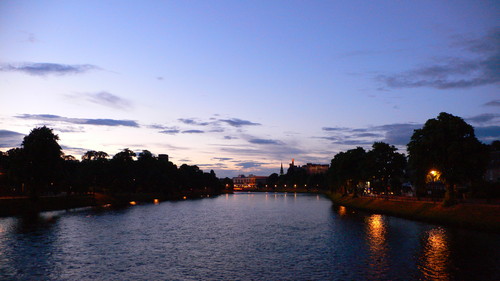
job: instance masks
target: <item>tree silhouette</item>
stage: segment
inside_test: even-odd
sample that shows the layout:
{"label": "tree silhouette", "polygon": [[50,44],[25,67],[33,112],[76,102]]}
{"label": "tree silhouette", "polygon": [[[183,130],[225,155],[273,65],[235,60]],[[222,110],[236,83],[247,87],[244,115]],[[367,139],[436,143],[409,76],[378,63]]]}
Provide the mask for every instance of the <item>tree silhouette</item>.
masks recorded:
{"label": "tree silhouette", "polygon": [[376,142],[372,145],[372,149],[367,154],[366,168],[369,178],[373,183],[373,186],[381,191],[383,191],[387,194],[389,192],[388,187],[390,186],[392,191],[400,192],[401,179],[404,175],[406,166],[406,158],[404,155],[397,152],[397,148],[384,142]]}
{"label": "tree silhouette", "polygon": [[470,182],[483,176],[486,166],[488,158],[486,145],[479,142],[475,136],[473,127],[465,122],[462,118],[443,112],[435,119],[429,119],[421,129],[415,130],[407,147],[409,154],[409,163],[414,172],[416,179],[416,183],[421,186],[423,185],[427,174],[432,170],[438,170],[441,174],[441,178],[444,182],[446,187],[446,192],[444,202],[445,205],[454,204],[455,200],[456,184],[469,184]]}
{"label": "tree silhouette", "polygon": [[28,181],[32,197],[36,198],[40,192],[49,190],[49,186],[53,186],[57,178],[59,169],[62,162],[62,149],[58,143],[59,137],[53,133],[52,129],[43,126],[32,130],[23,140],[22,145],[26,162],[26,171],[29,176]]}
{"label": "tree silhouette", "polygon": [[359,182],[365,179],[366,175],[365,169],[366,159],[366,151],[361,147],[357,147],[356,149],[352,149],[345,152],[341,152],[335,155],[331,162],[330,170],[330,178],[335,189],[340,189],[344,195],[350,192],[355,196],[357,196],[357,186]]}

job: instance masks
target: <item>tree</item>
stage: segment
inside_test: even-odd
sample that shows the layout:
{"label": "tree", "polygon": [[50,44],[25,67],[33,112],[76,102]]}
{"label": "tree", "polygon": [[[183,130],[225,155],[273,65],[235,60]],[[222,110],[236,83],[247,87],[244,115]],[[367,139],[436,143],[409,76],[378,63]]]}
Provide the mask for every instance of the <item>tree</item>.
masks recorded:
{"label": "tree", "polygon": [[136,155],[131,149],[125,148],[120,152],[114,155],[111,161],[111,168],[113,176],[113,186],[112,184],[113,191],[130,192],[135,192],[136,170],[136,164],[133,159]]}
{"label": "tree", "polygon": [[456,184],[467,184],[474,180],[481,178],[485,170],[488,158],[486,145],[479,142],[475,136],[473,127],[465,122],[462,118],[443,112],[435,119],[430,119],[424,124],[423,128],[415,130],[407,146],[407,150],[409,154],[409,162],[410,166],[413,170],[417,185],[423,185],[427,174],[432,170],[439,171],[446,188],[444,203],[445,205],[454,204],[455,200]]}
{"label": "tree", "polygon": [[37,197],[40,191],[45,191],[56,182],[58,171],[62,162],[62,149],[58,143],[59,137],[53,133],[52,129],[43,126],[32,130],[23,140],[22,145],[26,162],[27,175],[29,175],[30,190],[33,197]]}
{"label": "tree", "polygon": [[128,162],[133,161],[133,157],[137,156],[136,155],[133,151],[127,148],[125,148],[120,152],[114,155],[113,159],[114,161],[123,162]]}
{"label": "tree", "polygon": [[404,175],[406,166],[406,159],[405,155],[397,152],[397,148],[384,142],[376,142],[372,145],[372,149],[367,154],[367,168],[370,179],[373,183],[375,188],[381,188],[387,195],[388,191],[388,187],[390,186],[392,191],[400,192],[401,183],[401,179]]}
{"label": "tree", "polygon": [[365,173],[366,151],[361,147],[357,147],[356,149],[352,149],[345,152],[341,152],[335,155],[331,162],[329,173],[334,187],[341,189],[344,195],[350,192],[355,196],[357,196],[357,184],[365,178]]}

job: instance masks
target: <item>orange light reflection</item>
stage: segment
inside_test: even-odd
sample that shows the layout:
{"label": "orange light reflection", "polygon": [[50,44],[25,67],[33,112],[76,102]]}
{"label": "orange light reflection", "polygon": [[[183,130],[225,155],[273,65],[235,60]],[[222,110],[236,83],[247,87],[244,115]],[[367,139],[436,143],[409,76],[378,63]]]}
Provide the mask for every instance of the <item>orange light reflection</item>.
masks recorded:
{"label": "orange light reflection", "polygon": [[436,228],[429,231],[428,234],[427,240],[425,241],[424,250],[422,258],[422,264],[420,267],[426,279],[433,280],[450,280],[450,276],[448,271],[450,259],[449,253],[449,249],[445,230],[441,228]]}
{"label": "orange light reflection", "polygon": [[370,252],[370,266],[374,271],[375,274],[381,274],[389,269],[387,258],[388,260],[387,254],[388,250],[386,240],[386,227],[383,216],[379,214],[374,214],[367,218],[367,240]]}

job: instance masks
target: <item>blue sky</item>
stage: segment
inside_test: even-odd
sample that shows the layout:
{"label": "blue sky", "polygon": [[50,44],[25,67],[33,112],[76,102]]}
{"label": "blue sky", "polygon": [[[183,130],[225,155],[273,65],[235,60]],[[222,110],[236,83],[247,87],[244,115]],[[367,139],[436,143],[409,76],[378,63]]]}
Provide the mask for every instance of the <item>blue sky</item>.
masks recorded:
{"label": "blue sky", "polygon": [[0,151],[19,146],[24,136],[37,126],[47,125],[58,134],[65,153],[80,157],[86,150],[102,150],[112,155],[127,147],[137,152],[147,149],[156,154],[167,153],[174,163],[196,165],[207,171],[213,168],[218,176],[234,176],[240,173],[266,175],[278,171],[281,161],[286,165],[294,157],[297,163],[329,163],[336,153],[360,146],[369,148],[374,141],[385,141],[403,150],[414,129],[444,111],[461,117],[475,127],[478,138],[487,143],[500,138],[499,56],[500,52],[500,6],[493,1],[1,1],[0,9]]}

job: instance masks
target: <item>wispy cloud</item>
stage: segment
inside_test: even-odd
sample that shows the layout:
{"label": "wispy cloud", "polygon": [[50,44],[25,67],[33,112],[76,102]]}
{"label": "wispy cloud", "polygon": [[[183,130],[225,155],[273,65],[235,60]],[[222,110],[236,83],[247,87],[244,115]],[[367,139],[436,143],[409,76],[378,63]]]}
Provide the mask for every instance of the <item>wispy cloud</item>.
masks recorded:
{"label": "wispy cloud", "polygon": [[36,76],[58,75],[81,74],[89,71],[101,69],[94,65],[88,64],[74,65],[51,63],[43,63],[23,62],[25,63],[9,64],[0,64],[0,71],[7,72],[20,72]]}
{"label": "wispy cloud", "polygon": [[78,95],[92,103],[116,109],[129,110],[133,107],[131,102],[129,100],[122,98],[118,96],[105,91],[94,93],[83,93]]}
{"label": "wispy cloud", "polygon": [[410,140],[413,134],[415,129],[419,129],[422,128],[423,124],[407,123],[398,123],[394,124],[390,124],[378,126],[374,127],[374,129],[379,130],[384,134],[384,138],[381,140],[392,145],[396,145],[403,146],[407,144]]}
{"label": "wispy cloud", "polygon": [[486,113],[471,117],[465,119],[466,121],[471,123],[480,124],[482,125],[486,123],[493,122],[497,121],[497,119],[500,119],[500,114],[489,113]]}
{"label": "wispy cloud", "polygon": [[486,106],[491,106],[500,107],[500,100],[493,100],[484,104]]}
{"label": "wispy cloud", "polygon": [[206,126],[211,124],[211,122],[207,122],[199,121],[198,119],[194,118],[179,118],[178,121],[180,121],[182,123],[189,125]]}
{"label": "wispy cloud", "polygon": [[[233,127],[254,126],[258,126],[262,124],[258,123],[257,123],[246,120],[244,120],[237,118],[222,119],[212,118],[211,117],[209,121],[205,121],[198,119],[200,118],[179,118],[178,121],[182,123],[187,125],[202,126],[207,126],[211,125],[214,126],[221,125],[221,123],[226,124]],[[220,129],[222,128],[217,128]]]}
{"label": "wispy cloud", "polygon": [[256,123],[246,120],[244,120],[236,118],[232,118],[230,119],[221,119],[218,121],[223,122],[228,124],[231,126],[235,127],[250,126],[256,126],[261,125],[260,123]]}
{"label": "wispy cloud", "polygon": [[20,146],[25,135],[17,132],[6,130],[0,130],[0,148],[9,148],[16,147]]}
{"label": "wispy cloud", "polygon": [[202,130],[185,130],[181,132],[184,134],[197,134],[206,133]]}
{"label": "wispy cloud", "polygon": [[235,166],[239,167],[243,169],[259,168],[260,167],[263,165],[268,164],[266,163],[250,161],[245,161],[247,162],[240,162],[235,164]]}
{"label": "wispy cloud", "polygon": [[217,157],[213,157],[212,160],[222,161],[226,161],[233,160],[233,158]]}
{"label": "wispy cloud", "polygon": [[490,143],[495,140],[499,140],[500,138],[500,126],[487,126],[483,127],[476,127],[475,130],[476,137],[485,143]]}
{"label": "wispy cloud", "polygon": [[168,134],[173,135],[178,133],[181,131],[178,129],[167,129],[159,131],[159,133],[166,134]]}
{"label": "wispy cloud", "polygon": [[476,58],[453,57],[440,59],[436,62],[397,74],[389,75],[380,75],[376,79],[382,82],[386,87],[393,88],[410,88],[427,87],[439,89],[452,89],[467,88],[500,83],[500,29],[495,29],[487,35],[482,38],[476,39],[462,39],[462,41],[454,44],[454,47],[461,47],[471,54],[475,54]]}
{"label": "wispy cloud", "polygon": [[402,146],[408,143],[414,130],[422,127],[422,124],[406,123],[398,123],[394,124],[390,124],[378,126],[374,126],[365,128],[351,128],[325,127],[322,129],[330,135],[322,137],[320,138],[328,140],[334,144],[345,145],[356,145],[363,146],[373,144],[374,141],[383,141],[393,145],[397,145]]}
{"label": "wispy cloud", "polygon": [[323,127],[322,130],[327,131],[344,131],[349,130],[349,128],[341,127]]}
{"label": "wispy cloud", "polygon": [[256,144],[260,144],[269,145],[267,144],[274,145],[278,145],[283,144],[282,142],[278,140],[268,139],[263,139],[255,138],[257,139],[253,139],[247,140],[251,143]]}
{"label": "wispy cloud", "polygon": [[[404,147],[410,142],[411,137],[416,129],[421,129],[425,124],[407,123],[396,123],[394,124],[389,124],[364,128],[342,128],[342,130],[336,131],[323,130],[329,135],[318,138],[327,140],[334,144],[342,145],[361,146],[367,146],[372,144],[376,141],[382,141],[389,144]],[[499,138],[500,132],[500,126],[497,125],[500,118],[500,114],[494,114],[486,113],[465,119],[469,123],[474,123],[480,125],[474,127],[476,133],[476,137],[481,141],[487,143]],[[369,132],[367,133],[358,133],[360,132]]]}
{"label": "wispy cloud", "polygon": [[17,116],[15,116],[16,118],[46,121],[55,122],[61,122],[75,124],[86,125],[109,126],[116,126],[135,127],[139,127],[139,125],[136,121],[130,120],[103,119],[93,119],[75,118],[71,118],[48,114],[24,114]]}

